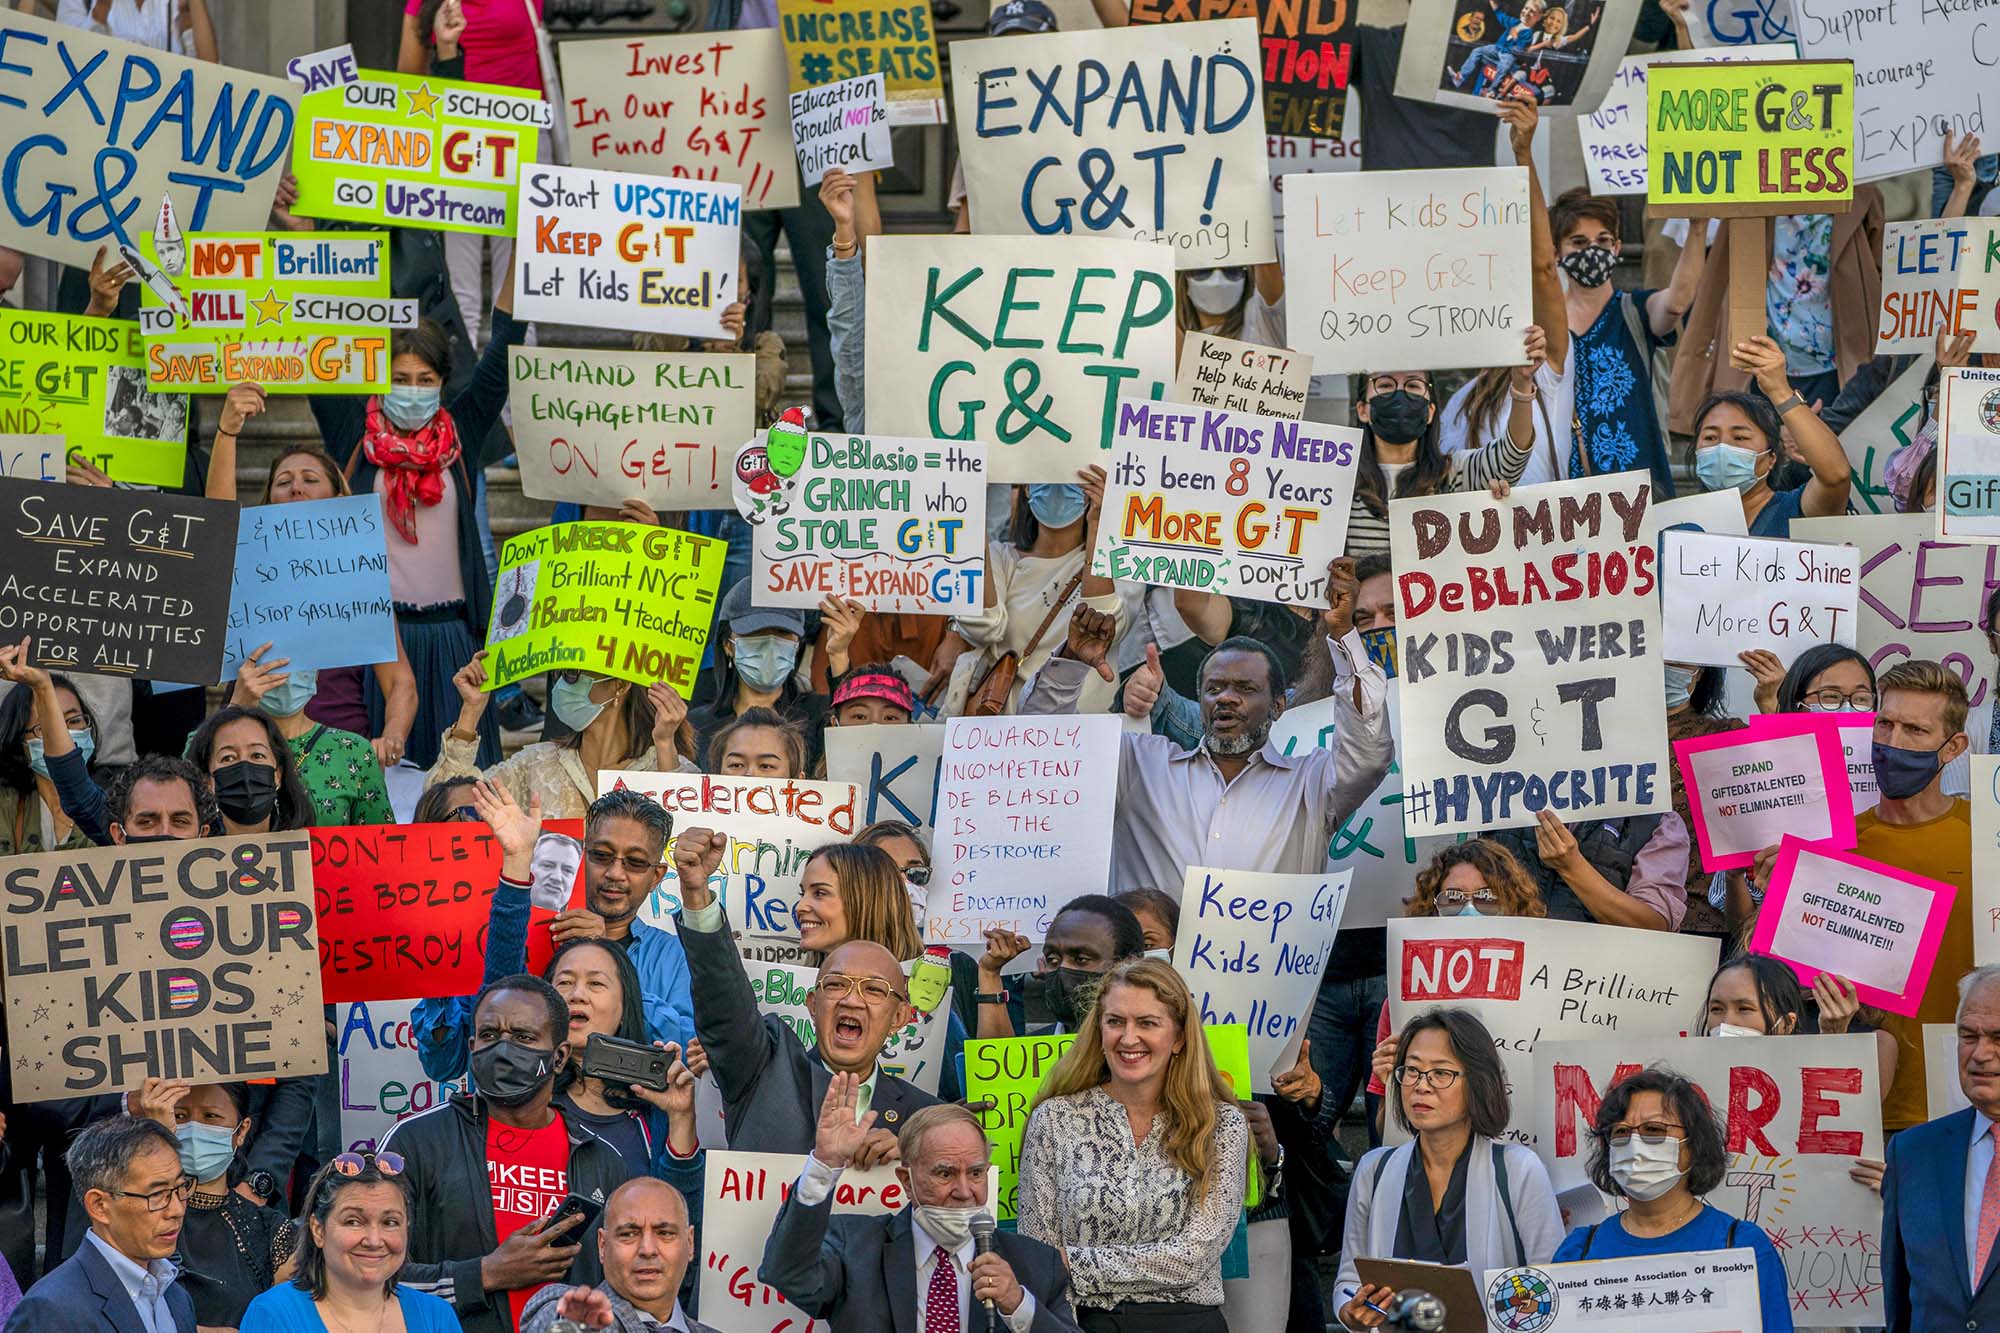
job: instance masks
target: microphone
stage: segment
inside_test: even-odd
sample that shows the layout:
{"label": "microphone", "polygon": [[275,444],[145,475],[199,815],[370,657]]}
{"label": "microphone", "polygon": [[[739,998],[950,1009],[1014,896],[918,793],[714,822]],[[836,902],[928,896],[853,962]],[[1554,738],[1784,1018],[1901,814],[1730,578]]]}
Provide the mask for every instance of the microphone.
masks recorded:
{"label": "microphone", "polygon": [[[968,1228],[972,1236],[975,1249],[975,1257],[992,1253],[996,1223],[990,1213],[983,1211],[974,1215],[968,1222]],[[995,1307],[991,1298],[982,1301],[986,1314],[986,1326],[990,1331],[994,1326]]]}

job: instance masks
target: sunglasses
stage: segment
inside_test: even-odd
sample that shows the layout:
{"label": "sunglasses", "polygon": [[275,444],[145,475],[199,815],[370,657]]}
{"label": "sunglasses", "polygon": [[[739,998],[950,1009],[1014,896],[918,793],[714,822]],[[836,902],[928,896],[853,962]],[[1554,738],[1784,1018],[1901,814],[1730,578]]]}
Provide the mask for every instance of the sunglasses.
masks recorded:
{"label": "sunglasses", "polygon": [[405,1159],[395,1152],[364,1153],[347,1152],[335,1156],[329,1163],[330,1169],[336,1174],[350,1178],[357,1177],[363,1173],[372,1162],[380,1176],[400,1176],[405,1170]]}

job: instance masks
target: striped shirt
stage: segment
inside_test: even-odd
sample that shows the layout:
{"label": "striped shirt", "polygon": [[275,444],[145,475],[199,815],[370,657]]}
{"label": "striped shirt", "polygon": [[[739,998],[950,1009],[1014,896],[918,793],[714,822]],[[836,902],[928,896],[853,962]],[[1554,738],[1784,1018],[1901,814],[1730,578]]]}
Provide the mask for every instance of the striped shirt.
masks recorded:
{"label": "striped shirt", "polygon": [[[1487,488],[1494,480],[1517,484],[1530,458],[1530,453],[1504,436],[1482,448],[1447,455],[1449,471],[1438,493],[1458,493]],[[1345,553],[1355,557],[1389,551],[1389,525],[1387,517],[1374,514],[1357,495],[1352,504]],[[1390,497],[1397,498],[1396,484],[1411,464],[1381,466]]]}

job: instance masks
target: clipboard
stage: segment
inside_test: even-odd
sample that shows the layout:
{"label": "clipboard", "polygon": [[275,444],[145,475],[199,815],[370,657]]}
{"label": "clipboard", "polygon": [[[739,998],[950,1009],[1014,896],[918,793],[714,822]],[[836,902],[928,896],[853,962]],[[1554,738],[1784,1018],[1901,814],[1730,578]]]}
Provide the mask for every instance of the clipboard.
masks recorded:
{"label": "clipboard", "polygon": [[1390,1259],[1356,1258],[1356,1269],[1363,1282],[1374,1285],[1386,1285],[1398,1291],[1411,1288],[1428,1292],[1445,1302],[1447,1313],[1442,1333],[1489,1333],[1483,1294],[1473,1275],[1463,1267]]}

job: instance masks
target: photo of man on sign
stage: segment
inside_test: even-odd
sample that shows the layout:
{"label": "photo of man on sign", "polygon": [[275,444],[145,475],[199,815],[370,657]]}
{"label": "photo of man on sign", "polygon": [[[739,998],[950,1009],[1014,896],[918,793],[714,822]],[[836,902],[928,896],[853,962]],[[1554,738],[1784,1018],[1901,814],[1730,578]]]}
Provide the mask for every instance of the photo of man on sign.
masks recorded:
{"label": "photo of man on sign", "polygon": [[1446,67],[1440,87],[1498,100],[1513,98],[1530,100],[1542,105],[1570,103],[1574,98],[1593,49],[1593,36],[1603,9],[1603,0],[1573,0],[1566,6],[1542,0],[1523,0],[1511,15],[1500,0],[1459,0],[1453,22]]}

